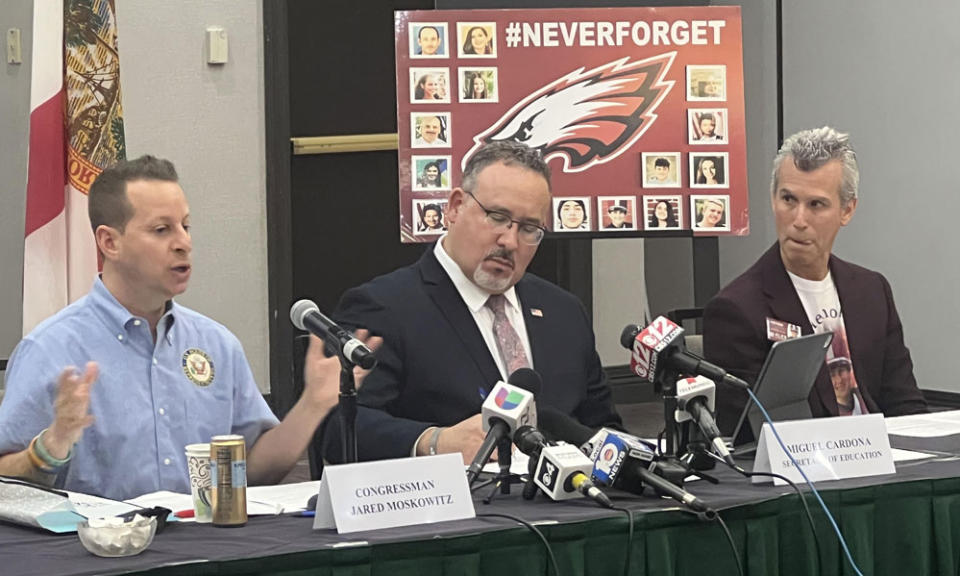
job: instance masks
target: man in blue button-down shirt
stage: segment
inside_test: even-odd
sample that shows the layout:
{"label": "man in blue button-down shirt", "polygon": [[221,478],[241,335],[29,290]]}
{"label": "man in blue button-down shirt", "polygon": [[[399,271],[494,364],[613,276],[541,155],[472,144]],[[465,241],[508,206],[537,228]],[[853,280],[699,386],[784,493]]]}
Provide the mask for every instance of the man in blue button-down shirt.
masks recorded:
{"label": "man in blue button-down shirt", "polygon": [[290,470],[310,442],[317,426],[337,401],[340,365],[337,357],[325,358],[319,341],[312,342],[307,357],[304,394],[279,424],[259,392],[238,339],[222,325],[171,300],[186,290],[191,273],[190,211],[172,163],[147,156],[107,169],[92,186],[89,197],[89,215],[104,268],[89,294],[40,324],[18,345],[7,367],[5,396],[0,411],[0,474],[25,477],[73,490],[122,500],[158,490],[189,492],[184,446],[221,434],[242,434],[248,447],[247,473],[250,484],[277,482]]}

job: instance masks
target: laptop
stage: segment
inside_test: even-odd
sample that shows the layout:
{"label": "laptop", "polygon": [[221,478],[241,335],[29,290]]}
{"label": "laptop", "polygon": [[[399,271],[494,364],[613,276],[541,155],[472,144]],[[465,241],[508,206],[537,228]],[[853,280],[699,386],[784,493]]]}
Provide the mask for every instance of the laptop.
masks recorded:
{"label": "laptop", "polygon": [[[808,401],[808,396],[820,370],[823,365],[834,334],[827,332],[775,342],[768,354],[753,388],[754,393],[767,411],[773,421],[807,419],[812,417]],[[738,454],[748,453],[754,449],[764,421],[763,414],[750,397],[742,412],[732,437]]]}

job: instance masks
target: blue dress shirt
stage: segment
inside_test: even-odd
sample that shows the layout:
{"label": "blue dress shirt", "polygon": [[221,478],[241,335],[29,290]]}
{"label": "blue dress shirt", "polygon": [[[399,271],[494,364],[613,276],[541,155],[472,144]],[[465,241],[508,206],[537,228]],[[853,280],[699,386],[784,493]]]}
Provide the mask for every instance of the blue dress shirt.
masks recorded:
{"label": "blue dress shirt", "polygon": [[263,432],[278,424],[258,389],[239,341],[228,329],[213,320],[171,301],[157,328],[155,344],[147,321],[128,312],[97,278],[90,293],[39,325],[19,343],[8,363],[5,398],[0,406],[0,455],[25,449],[34,436],[53,422],[58,374],[69,364],[82,371],[88,361],[97,361],[101,370],[92,388],[90,410],[95,420],[73,449],[73,458],[57,478],[57,487],[123,500],[159,490],[190,493],[184,448],[186,444],[208,442],[213,434],[243,434],[248,451]]}

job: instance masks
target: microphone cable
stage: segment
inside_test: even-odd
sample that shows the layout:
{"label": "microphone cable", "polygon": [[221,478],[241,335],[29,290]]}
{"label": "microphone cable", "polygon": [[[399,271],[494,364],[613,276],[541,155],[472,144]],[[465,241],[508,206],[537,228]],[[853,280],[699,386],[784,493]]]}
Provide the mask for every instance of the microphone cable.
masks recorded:
{"label": "microphone cable", "polygon": [[518,517],[507,514],[499,513],[478,513],[475,517],[492,517],[505,518],[516,522],[524,526],[537,536],[543,544],[547,552],[549,560],[547,574],[549,576],[549,568],[552,567],[555,575],[560,576],[560,572],[558,566],[557,561],[551,546],[543,533],[534,525]]}
{"label": "microphone cable", "polygon": [[[747,392],[760,410],[766,422],[770,424],[770,428],[781,448],[809,487],[826,516],[835,532],[849,564],[858,576],[863,576],[862,572],[854,560],[847,544],[833,516],[830,512],[820,495],[814,484],[807,476],[803,469],[799,465],[781,438],[771,418],[756,396],[751,388],[746,388]],[[815,530],[813,535],[817,536]],[[802,497],[800,501],[805,501]]]}
{"label": "microphone cable", "polygon": [[821,542],[818,535],[813,517],[805,497],[799,486],[788,478],[780,474],[769,472],[749,472],[739,466],[732,466],[720,457],[712,452],[701,447],[698,452],[705,454],[709,457],[727,466],[739,474],[747,478],[758,477],[764,477],[777,478],[788,484],[798,495],[813,536],[815,549],[817,560],[817,573],[822,574]]}
{"label": "microphone cable", "polygon": [[632,549],[634,534],[634,520],[632,511],[626,508],[613,506],[609,509],[622,512],[626,514],[628,521],[628,534],[624,568],[624,576],[629,576],[632,556]]}

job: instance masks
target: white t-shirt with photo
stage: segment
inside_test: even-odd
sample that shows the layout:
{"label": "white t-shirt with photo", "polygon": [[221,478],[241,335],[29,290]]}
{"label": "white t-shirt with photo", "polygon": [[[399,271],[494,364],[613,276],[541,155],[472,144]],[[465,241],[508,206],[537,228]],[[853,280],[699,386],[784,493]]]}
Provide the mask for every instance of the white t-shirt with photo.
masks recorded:
{"label": "white t-shirt with photo", "polygon": [[864,414],[868,412],[861,399],[852,365],[852,358],[847,341],[845,327],[840,300],[830,271],[823,280],[815,281],[802,278],[788,271],[789,276],[811,325],[815,333],[832,332],[835,340],[841,338],[842,344],[832,346],[825,357],[828,364],[838,356],[847,358],[850,363],[850,370],[854,389],[852,395],[854,402],[852,411],[847,412],[841,404],[840,409],[841,414],[849,413],[855,415]]}

